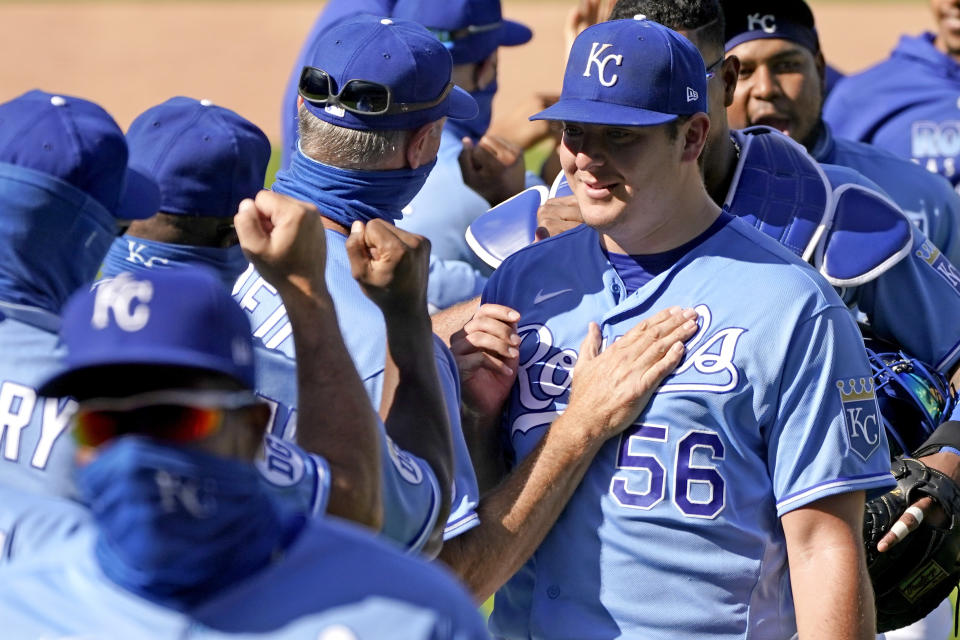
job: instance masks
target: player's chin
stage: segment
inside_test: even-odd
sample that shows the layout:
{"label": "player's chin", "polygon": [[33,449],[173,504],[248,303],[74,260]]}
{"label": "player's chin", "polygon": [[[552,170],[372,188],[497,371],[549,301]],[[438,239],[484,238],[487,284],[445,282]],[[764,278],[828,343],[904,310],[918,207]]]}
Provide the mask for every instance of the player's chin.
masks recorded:
{"label": "player's chin", "polygon": [[612,227],[621,221],[625,207],[623,202],[612,198],[602,201],[596,200],[585,203],[581,203],[581,214],[585,224],[599,231],[603,231]]}

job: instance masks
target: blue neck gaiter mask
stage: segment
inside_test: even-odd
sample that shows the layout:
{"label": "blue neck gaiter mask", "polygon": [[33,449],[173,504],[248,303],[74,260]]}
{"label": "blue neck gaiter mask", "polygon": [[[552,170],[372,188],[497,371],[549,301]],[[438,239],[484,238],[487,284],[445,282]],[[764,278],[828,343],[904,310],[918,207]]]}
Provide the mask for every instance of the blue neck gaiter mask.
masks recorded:
{"label": "blue neck gaiter mask", "polygon": [[457,120],[449,119],[445,125],[446,129],[454,133],[458,138],[469,137],[476,142],[486,133],[490,125],[492,117],[492,106],[494,97],[497,91],[497,83],[495,80],[483,90],[470,92],[477,103],[479,110],[478,115],[472,120]]}
{"label": "blue neck gaiter mask", "polygon": [[392,221],[402,218],[402,211],[421,189],[437,160],[417,168],[380,171],[364,171],[343,169],[324,164],[307,157],[298,149],[288,169],[278,172],[275,183],[271,187],[273,191],[315,204],[323,216],[349,228],[355,220],[366,222],[376,218]]}
{"label": "blue neck gaiter mask", "polygon": [[239,245],[227,248],[200,247],[159,242],[126,235],[115,239],[105,257],[101,270],[101,278],[113,277],[124,271],[133,271],[184,266],[198,266],[213,270],[221,279],[225,286],[231,290],[235,282],[247,267],[248,263]]}
{"label": "blue neck gaiter mask", "polygon": [[189,610],[226,587],[233,585],[269,564],[274,553],[283,550],[298,529],[295,517],[285,519],[264,492],[257,470],[252,465],[195,451],[162,444],[147,438],[127,436],[102,449],[95,460],[77,472],[77,482],[83,502],[88,505],[100,529],[94,552],[104,573],[116,584],[142,597],[179,611]]}

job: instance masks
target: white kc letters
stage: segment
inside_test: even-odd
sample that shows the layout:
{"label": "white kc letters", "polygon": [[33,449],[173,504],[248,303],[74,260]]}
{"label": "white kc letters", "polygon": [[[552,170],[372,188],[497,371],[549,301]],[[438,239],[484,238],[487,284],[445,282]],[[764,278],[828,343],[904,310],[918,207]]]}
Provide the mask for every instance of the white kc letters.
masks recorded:
{"label": "white kc letters", "polygon": [[598,72],[598,78],[601,84],[606,87],[610,87],[617,83],[618,76],[615,72],[608,81],[605,76],[605,67],[612,59],[617,67],[622,65],[623,57],[621,54],[609,54],[601,59],[600,57],[606,49],[612,46],[612,44],[606,43],[602,45],[598,42],[593,42],[591,50],[583,76],[586,77],[591,77],[592,65],[596,65]]}
{"label": "white kc letters", "polygon": [[767,33],[775,33],[776,31],[775,15],[771,14],[762,15],[758,13],[747,15],[748,25],[748,30],[753,31],[759,29]]}
{"label": "white kc letters", "polygon": [[[139,331],[146,325],[149,319],[150,311],[146,303],[151,300],[153,292],[152,282],[135,280],[129,273],[121,273],[116,277],[101,284],[97,289],[91,322],[94,329],[104,329],[109,325],[111,312],[118,327],[127,332]],[[140,304],[133,304],[136,300]]]}

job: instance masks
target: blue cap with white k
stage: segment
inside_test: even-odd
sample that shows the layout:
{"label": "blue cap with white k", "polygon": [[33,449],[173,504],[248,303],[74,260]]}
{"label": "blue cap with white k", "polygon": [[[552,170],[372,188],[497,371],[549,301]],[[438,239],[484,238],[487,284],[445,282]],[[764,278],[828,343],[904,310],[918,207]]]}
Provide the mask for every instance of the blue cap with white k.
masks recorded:
{"label": "blue cap with white k", "polygon": [[[450,83],[453,63],[449,51],[424,27],[412,21],[359,15],[336,24],[319,37],[305,59],[305,64],[323,70],[336,83],[335,92],[351,80],[360,80],[385,86],[390,89],[393,103],[428,103],[439,98]],[[433,107],[386,115],[357,114],[331,105],[324,106],[303,102],[308,111],[319,119],[341,127],[362,130],[411,130],[446,116],[457,119],[470,119],[476,116],[478,109],[473,96],[455,85],[444,100]]]}
{"label": "blue cap with white k", "polygon": [[159,211],[174,214],[221,217],[234,217],[241,200],[254,196],[262,188],[270,153],[270,142],[259,128],[233,111],[213,104],[209,101],[183,97],[175,97],[149,109],[135,119],[126,135],[130,153],[129,166],[154,178],[160,189]]}
{"label": "blue cap with white k", "polygon": [[33,90],[0,105],[0,162],[51,176],[90,196],[117,219],[142,219],[154,215],[159,198],[157,186],[149,177],[128,167],[128,149],[122,131],[110,115],[98,105],[85,99]]}
{"label": "blue cap with white k", "polygon": [[[94,384],[99,375],[90,375],[110,367],[143,366],[148,377],[150,367],[160,366],[196,369],[223,375],[235,380],[250,390],[254,385],[253,346],[249,320],[217,277],[203,269],[185,267],[176,269],[124,273],[104,281],[92,290],[82,289],[71,298],[64,308],[60,336],[67,349],[64,370],[43,384],[39,391],[49,396],[75,395]],[[101,380],[98,386],[105,391],[105,383]]]}
{"label": "blue cap with white k", "polygon": [[569,55],[560,101],[533,116],[530,120],[557,120],[592,124],[630,126],[654,126],[673,121],[678,117],[707,111],[706,71],[701,55],[691,42],[679,34],[657,23],[647,20],[617,20],[590,26],[576,38]]}

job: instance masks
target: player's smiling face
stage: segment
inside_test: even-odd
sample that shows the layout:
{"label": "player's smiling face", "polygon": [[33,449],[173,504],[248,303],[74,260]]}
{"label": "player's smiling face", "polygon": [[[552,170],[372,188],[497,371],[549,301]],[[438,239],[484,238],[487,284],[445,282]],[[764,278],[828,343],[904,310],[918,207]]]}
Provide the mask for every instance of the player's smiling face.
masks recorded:
{"label": "player's smiling face", "polygon": [[731,128],[742,128],[755,125],[766,125],[780,130],[798,142],[807,143],[819,122],[822,103],[822,77],[817,57],[808,49],[787,39],[756,39],[740,44],[727,53],[737,56],[741,63],[738,81],[732,105],[726,110]]}
{"label": "player's smiling face", "polygon": [[670,186],[676,182],[682,145],[678,140],[670,138],[667,125],[648,127],[631,127],[574,123],[564,123],[563,139],[559,149],[560,160],[568,181],[577,197],[584,221],[593,228],[605,231],[624,223],[636,224],[634,212],[645,210],[663,211],[663,203],[673,191]]}

